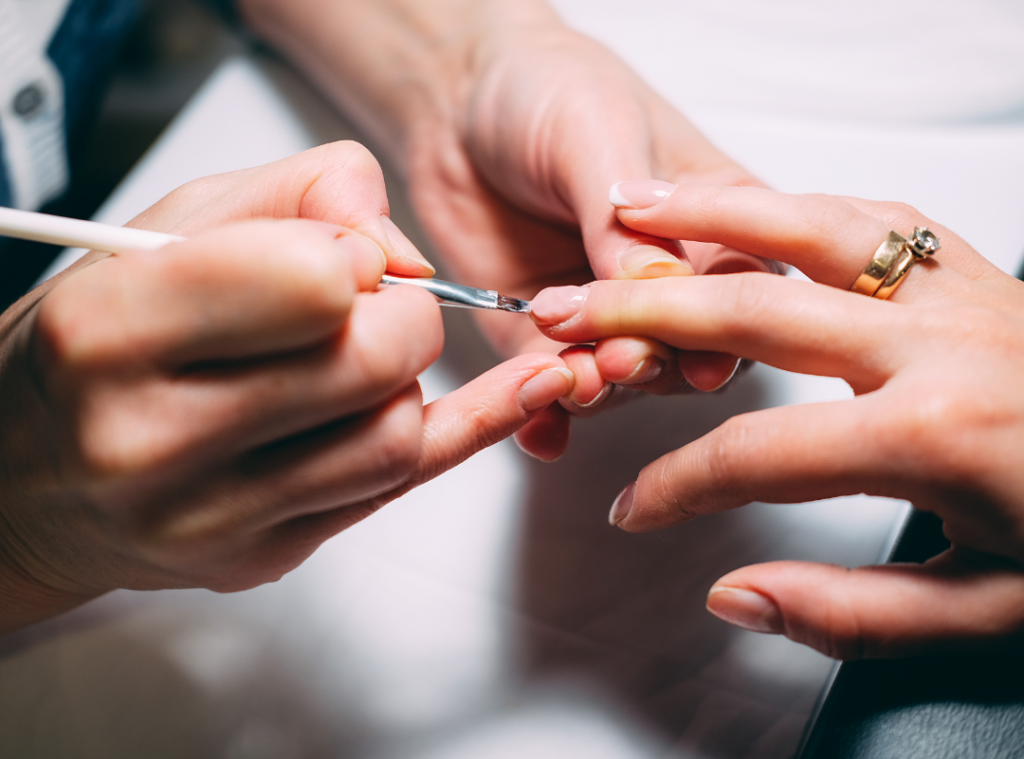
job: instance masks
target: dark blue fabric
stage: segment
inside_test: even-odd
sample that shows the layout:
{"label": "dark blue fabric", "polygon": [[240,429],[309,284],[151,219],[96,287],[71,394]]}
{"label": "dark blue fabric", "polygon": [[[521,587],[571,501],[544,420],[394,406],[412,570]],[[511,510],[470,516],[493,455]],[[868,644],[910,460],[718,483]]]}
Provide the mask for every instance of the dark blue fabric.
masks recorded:
{"label": "dark blue fabric", "polygon": [[124,37],[141,10],[144,0],[72,0],[65,15],[52,39],[47,52],[63,79],[65,96],[65,119],[69,147],[74,145],[74,137],[95,113],[102,91],[108,80]]}
{"label": "dark blue fabric", "polygon": [[3,159],[4,153],[3,137],[0,133],[0,206],[9,207],[12,205],[12,199],[10,181],[7,172],[5,163]]}

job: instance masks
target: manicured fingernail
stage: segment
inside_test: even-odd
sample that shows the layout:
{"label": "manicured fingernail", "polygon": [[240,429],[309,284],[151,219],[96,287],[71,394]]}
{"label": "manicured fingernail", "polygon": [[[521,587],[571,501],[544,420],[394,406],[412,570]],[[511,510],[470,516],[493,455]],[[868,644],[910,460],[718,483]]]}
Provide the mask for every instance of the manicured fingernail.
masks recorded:
{"label": "manicured fingernail", "polygon": [[639,210],[649,208],[661,202],[670,196],[678,186],[672,183],[656,180],[622,181],[611,186],[609,193],[609,203],[618,208]]}
{"label": "manicured fingernail", "polygon": [[656,357],[650,356],[641,361],[630,375],[621,380],[617,380],[617,384],[624,385],[635,385],[644,384],[652,381],[658,377],[662,372],[665,366],[664,362],[660,359]]}
{"label": "manicured fingernail", "polygon": [[639,245],[625,249],[619,256],[619,265],[623,278],[635,279],[656,278],[671,276],[690,276],[694,274],[694,270],[688,261],[677,257],[659,247],[648,245]]}
{"label": "manicured fingernail", "polygon": [[527,381],[521,386],[518,396],[519,404],[524,411],[531,412],[546,407],[571,391],[575,383],[575,377],[569,369],[562,367],[554,367],[542,371]]}
{"label": "manicured fingernail", "polygon": [[531,316],[535,323],[542,325],[551,325],[563,323],[577,313],[585,301],[589,293],[589,289],[585,287],[566,286],[547,288],[541,291],[531,302]]}
{"label": "manicured fingernail", "polygon": [[429,263],[406,236],[388,216],[380,215],[381,223],[391,245],[392,265],[388,268],[394,273],[409,276],[433,276],[436,272],[435,268]]}
{"label": "manicured fingernail", "polygon": [[784,632],[784,621],[778,606],[769,598],[759,593],[745,589],[722,586],[713,586],[709,592],[705,606],[712,614],[729,623],[748,630],[761,633],[780,634]]}
{"label": "manicured fingernail", "polygon": [[627,486],[616,498],[609,514],[609,522],[612,526],[616,526],[624,520],[628,515],[632,507],[636,486],[635,480]]}
{"label": "manicured fingernail", "polygon": [[605,381],[600,390],[591,400],[584,403],[580,403],[576,401],[571,401],[578,409],[588,409],[596,407],[605,401],[609,396],[614,388],[613,383]]}
{"label": "manicured fingernail", "polygon": [[716,387],[711,390],[711,393],[722,388],[729,384],[736,375],[740,366],[741,359],[737,358],[732,368],[727,377]]}

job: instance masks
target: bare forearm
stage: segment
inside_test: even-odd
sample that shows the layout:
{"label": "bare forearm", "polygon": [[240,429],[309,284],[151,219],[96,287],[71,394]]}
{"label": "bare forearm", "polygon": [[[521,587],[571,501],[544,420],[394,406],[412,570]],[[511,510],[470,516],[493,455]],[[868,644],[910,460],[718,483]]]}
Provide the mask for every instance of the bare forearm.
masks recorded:
{"label": "bare forearm", "polygon": [[242,16],[254,32],[297,64],[401,166],[411,128],[450,118],[463,97],[483,43],[490,38],[524,26],[561,24],[553,10],[541,0],[258,0],[238,0]]}

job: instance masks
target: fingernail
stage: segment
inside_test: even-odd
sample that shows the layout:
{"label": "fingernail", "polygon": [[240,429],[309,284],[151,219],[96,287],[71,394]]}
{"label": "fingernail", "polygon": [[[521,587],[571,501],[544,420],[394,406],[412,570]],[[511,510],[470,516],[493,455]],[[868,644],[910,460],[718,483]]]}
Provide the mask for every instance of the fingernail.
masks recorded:
{"label": "fingernail", "polygon": [[559,398],[559,402],[566,411],[571,412],[580,409],[591,409],[604,403],[606,398],[610,395],[615,386],[609,382],[605,382],[595,396],[590,399],[586,404],[581,404],[579,400],[575,400],[567,396]]}
{"label": "fingernail", "polygon": [[528,413],[546,407],[571,391],[575,383],[575,377],[569,369],[562,367],[554,367],[542,371],[524,383],[519,390],[518,399],[521,408]]}
{"label": "fingernail", "polygon": [[721,389],[730,383],[737,373],[742,359],[737,358],[732,368],[727,377],[716,387],[712,388],[709,392],[714,392]]}
{"label": "fingernail", "polygon": [[394,273],[409,276],[433,276],[436,272],[435,268],[429,263],[406,236],[388,216],[381,215],[380,220],[392,248],[392,256],[395,260],[391,262],[398,265],[389,267]]}
{"label": "fingernail", "polygon": [[638,210],[649,208],[661,202],[670,196],[678,186],[672,183],[656,180],[622,181],[611,186],[609,193],[609,201],[614,207]]}
{"label": "fingernail", "polygon": [[664,362],[660,359],[656,357],[650,356],[639,363],[634,371],[624,379],[616,381],[619,385],[635,385],[644,384],[652,381],[658,377],[662,372],[665,366]]}
{"label": "fingernail", "polygon": [[628,515],[632,507],[636,485],[635,481],[624,488],[614,501],[609,516],[609,522],[611,526],[616,526],[624,520]]}
{"label": "fingernail", "polygon": [[637,245],[621,252],[619,258],[619,266],[623,277],[633,279],[656,278],[671,276],[690,276],[694,274],[693,268],[688,261],[677,257],[659,247],[648,245]]}
{"label": "fingernail", "polygon": [[542,325],[551,325],[563,323],[577,313],[585,301],[589,293],[589,289],[585,287],[566,286],[547,288],[541,291],[531,302],[531,316],[535,323]]}
{"label": "fingernail", "polygon": [[780,634],[784,632],[784,624],[782,615],[776,604],[766,596],[750,590],[721,586],[713,586],[709,592],[705,606],[712,614],[729,623],[748,630],[761,633]]}

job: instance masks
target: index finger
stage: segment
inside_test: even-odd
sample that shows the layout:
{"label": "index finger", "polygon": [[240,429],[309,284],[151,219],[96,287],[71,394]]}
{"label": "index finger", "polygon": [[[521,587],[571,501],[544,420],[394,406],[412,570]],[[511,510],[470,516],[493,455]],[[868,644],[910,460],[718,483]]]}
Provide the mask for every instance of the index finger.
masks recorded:
{"label": "index finger", "polygon": [[[124,254],[107,258],[81,270],[54,289],[42,302],[37,319],[38,333],[51,352],[72,364],[135,361],[180,365],[201,361],[229,360],[306,348],[331,336],[345,324],[355,293],[355,269],[376,269],[378,280],[384,265],[379,248],[358,234],[335,239],[319,225],[297,220],[277,221],[262,220],[220,228],[155,251]],[[353,267],[354,257],[367,259]]]}

